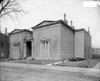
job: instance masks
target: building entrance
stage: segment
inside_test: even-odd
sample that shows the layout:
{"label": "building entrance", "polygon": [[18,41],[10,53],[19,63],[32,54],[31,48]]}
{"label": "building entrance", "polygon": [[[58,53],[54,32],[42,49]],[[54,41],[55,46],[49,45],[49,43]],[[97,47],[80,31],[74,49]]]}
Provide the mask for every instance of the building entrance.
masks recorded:
{"label": "building entrance", "polygon": [[31,41],[27,41],[26,44],[26,57],[31,57],[32,56],[31,52],[32,54],[31,50],[32,52],[32,48],[31,44],[32,46]]}

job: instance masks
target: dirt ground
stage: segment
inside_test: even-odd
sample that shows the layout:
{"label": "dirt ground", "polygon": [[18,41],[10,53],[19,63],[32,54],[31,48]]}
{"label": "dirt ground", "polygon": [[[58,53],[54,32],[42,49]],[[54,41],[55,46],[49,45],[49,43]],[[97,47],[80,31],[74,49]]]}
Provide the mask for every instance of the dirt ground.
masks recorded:
{"label": "dirt ground", "polygon": [[0,66],[0,81],[99,81],[99,79],[94,77],[87,76],[81,75],[83,74],[73,73],[66,72],[56,71],[51,70],[39,69],[31,69],[19,67],[15,67],[5,66]]}

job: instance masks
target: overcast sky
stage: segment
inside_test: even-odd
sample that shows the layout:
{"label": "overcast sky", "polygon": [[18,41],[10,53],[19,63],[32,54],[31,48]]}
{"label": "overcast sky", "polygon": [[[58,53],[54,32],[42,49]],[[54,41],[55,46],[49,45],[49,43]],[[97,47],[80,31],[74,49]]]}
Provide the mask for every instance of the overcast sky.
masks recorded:
{"label": "overcast sky", "polygon": [[70,24],[70,20],[74,21],[73,22],[73,24],[77,29],[80,28],[85,28],[87,30],[89,26],[90,30],[90,33],[92,37],[92,43],[93,47],[100,47],[100,7],[83,7],[83,0],[24,0],[20,1],[22,8],[24,8],[24,10],[28,13],[24,15],[20,18],[15,19],[17,20],[14,20],[15,24],[9,19],[7,17],[6,21],[5,19],[1,25],[2,26],[2,30],[4,30],[4,27],[7,27],[8,28],[8,32],[10,32],[16,28],[27,29],[32,29],[30,28],[36,25],[44,20],[56,20],[63,19],[61,20],[65,19],[63,17],[64,13],[66,13],[66,18],[69,22],[69,26]]}

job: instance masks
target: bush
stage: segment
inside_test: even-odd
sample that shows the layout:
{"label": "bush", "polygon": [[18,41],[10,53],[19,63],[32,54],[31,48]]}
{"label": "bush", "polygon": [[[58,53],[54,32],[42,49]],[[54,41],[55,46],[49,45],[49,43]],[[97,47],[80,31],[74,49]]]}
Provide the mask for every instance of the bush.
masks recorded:
{"label": "bush", "polygon": [[76,61],[76,59],[74,58],[68,58],[69,61]]}
{"label": "bush", "polygon": [[68,58],[69,61],[81,61],[86,59],[83,58],[78,57],[74,58]]}
{"label": "bush", "polygon": [[76,57],[76,61],[86,60],[84,58]]}

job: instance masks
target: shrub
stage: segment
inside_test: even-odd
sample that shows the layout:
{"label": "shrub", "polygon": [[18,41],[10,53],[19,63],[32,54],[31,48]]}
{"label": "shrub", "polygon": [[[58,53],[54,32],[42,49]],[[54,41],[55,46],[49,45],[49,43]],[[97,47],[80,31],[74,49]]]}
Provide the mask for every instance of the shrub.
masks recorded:
{"label": "shrub", "polygon": [[68,58],[69,61],[81,61],[86,59],[83,58],[78,57],[74,58]]}

